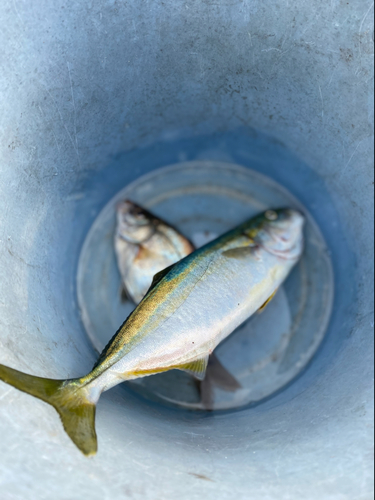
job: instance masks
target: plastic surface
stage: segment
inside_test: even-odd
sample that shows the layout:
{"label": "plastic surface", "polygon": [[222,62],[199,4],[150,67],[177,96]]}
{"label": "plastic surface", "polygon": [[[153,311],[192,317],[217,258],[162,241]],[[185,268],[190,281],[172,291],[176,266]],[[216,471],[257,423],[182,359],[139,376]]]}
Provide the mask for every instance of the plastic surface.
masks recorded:
{"label": "plastic surface", "polygon": [[304,372],[284,390],[256,407],[229,413],[209,414],[176,410],[152,403],[119,388],[104,394],[97,411],[99,454],[93,459],[84,459],[69,441],[53,408],[0,383],[0,475],[2,498],[65,499],[208,499],[372,499],[373,345],[373,173],[372,169],[373,85],[373,3],[356,0],[352,2],[203,1],[183,2],[42,2],[3,1],[0,8],[2,55],[0,77],[1,105],[0,128],[0,362],[36,375],[60,378],[81,375],[91,368],[96,356],[85,334],[77,306],[76,277],[79,254],[88,231],[101,209],[123,186],[156,168],[184,161],[207,160],[230,162],[261,172],[287,188],[312,214],[330,248],[335,278],[335,297],[332,317],[324,342]]}

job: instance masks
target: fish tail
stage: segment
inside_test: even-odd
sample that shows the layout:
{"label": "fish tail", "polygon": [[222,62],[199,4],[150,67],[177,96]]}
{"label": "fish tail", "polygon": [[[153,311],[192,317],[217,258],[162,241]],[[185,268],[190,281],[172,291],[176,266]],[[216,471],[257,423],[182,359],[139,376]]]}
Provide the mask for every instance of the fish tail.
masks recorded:
{"label": "fish tail", "polygon": [[84,385],[79,379],[65,380],[56,380],[29,375],[0,364],[0,380],[26,393],[36,397],[52,405],[58,412],[65,430],[71,439],[80,450],[86,455],[92,455],[96,453],[97,449],[97,440],[95,428],[95,415],[96,405],[88,400],[88,392]]}

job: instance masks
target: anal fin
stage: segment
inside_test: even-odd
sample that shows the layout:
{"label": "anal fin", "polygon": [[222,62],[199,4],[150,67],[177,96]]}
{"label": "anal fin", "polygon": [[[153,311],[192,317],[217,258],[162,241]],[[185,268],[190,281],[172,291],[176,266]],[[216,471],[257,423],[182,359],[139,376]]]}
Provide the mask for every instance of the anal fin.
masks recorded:
{"label": "anal fin", "polygon": [[209,355],[208,355],[203,358],[201,358],[190,363],[185,364],[177,366],[176,368],[180,370],[182,370],[192,375],[197,379],[202,381],[205,377],[208,363]]}
{"label": "anal fin", "polygon": [[265,302],[258,310],[257,312],[260,313],[264,311],[264,310],[274,297],[276,294],[278,290],[277,288]]}

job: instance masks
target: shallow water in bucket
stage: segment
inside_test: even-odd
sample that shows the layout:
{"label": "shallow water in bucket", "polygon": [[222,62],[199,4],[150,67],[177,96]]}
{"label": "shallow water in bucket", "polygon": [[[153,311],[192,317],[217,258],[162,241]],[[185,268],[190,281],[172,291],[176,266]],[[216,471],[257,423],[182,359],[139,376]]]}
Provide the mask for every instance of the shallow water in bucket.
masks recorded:
{"label": "shallow water in bucket", "polygon": [[176,227],[198,247],[265,209],[289,206],[302,210],[306,216],[305,251],[301,260],[265,310],[249,319],[216,348],[215,354],[223,366],[238,382],[240,387],[235,390],[224,390],[215,383],[214,377],[208,377],[205,386],[206,397],[202,400],[199,386],[191,376],[178,370],[126,382],[127,386],[151,399],[185,408],[218,410],[235,408],[267,398],[288,383],[306,366],[323,339],[331,312],[333,296],[333,275],[328,249],[316,224],[300,203],[283,187],[271,179],[248,168],[219,162],[195,161],[161,168],[141,177],[121,190],[102,210],[89,231],[81,252],[78,269],[77,287],[82,319],[88,335],[96,350],[101,351],[134,307],[133,303],[121,301],[121,279],[117,268],[113,244],[115,225],[115,205],[121,199],[132,199]]}

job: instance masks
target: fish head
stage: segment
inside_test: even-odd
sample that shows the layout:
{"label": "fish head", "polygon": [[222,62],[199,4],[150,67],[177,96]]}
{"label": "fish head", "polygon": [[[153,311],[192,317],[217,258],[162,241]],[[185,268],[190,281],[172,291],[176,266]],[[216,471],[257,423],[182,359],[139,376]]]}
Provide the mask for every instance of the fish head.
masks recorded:
{"label": "fish head", "polygon": [[131,243],[138,244],[144,243],[152,237],[155,232],[158,221],[154,216],[138,205],[129,200],[125,200],[117,204],[116,208],[117,226],[117,236]]}
{"label": "fish head", "polygon": [[304,244],[303,231],[305,217],[298,210],[287,208],[282,209],[268,210],[260,215],[256,225],[250,229],[247,233],[257,244],[269,252],[282,258],[290,260],[298,260],[302,253]]}

